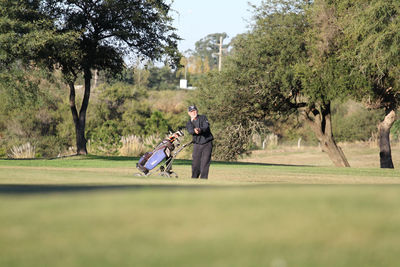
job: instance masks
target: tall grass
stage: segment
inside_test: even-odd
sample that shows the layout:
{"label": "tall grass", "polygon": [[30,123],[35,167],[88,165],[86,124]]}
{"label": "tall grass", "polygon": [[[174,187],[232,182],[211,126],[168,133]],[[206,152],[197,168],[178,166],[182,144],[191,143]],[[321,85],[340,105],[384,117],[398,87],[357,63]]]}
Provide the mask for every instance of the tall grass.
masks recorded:
{"label": "tall grass", "polygon": [[124,156],[140,156],[155,146],[160,139],[157,135],[153,135],[146,137],[141,137],[134,135],[128,135],[130,136],[125,136],[121,137],[121,141],[122,145],[119,149],[119,155]]}
{"label": "tall grass", "polygon": [[19,159],[26,158],[35,158],[35,155],[36,147],[29,142],[19,146],[14,146],[12,147],[10,152],[8,155],[9,158]]}

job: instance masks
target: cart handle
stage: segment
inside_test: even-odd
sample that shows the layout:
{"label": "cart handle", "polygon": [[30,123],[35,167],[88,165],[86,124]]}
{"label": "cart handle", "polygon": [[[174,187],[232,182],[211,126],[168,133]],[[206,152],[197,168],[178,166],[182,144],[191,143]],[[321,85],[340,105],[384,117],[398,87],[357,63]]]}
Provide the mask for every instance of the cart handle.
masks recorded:
{"label": "cart handle", "polygon": [[174,152],[174,157],[187,146],[188,146],[194,142],[192,141],[190,142],[185,144],[180,147],[179,148],[179,149]]}

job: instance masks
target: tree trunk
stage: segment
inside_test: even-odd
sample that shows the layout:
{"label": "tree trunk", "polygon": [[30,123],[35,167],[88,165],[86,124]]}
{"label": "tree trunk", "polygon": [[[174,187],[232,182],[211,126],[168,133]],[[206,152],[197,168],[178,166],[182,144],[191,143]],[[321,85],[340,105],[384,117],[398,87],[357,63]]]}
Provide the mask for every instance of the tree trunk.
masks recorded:
{"label": "tree trunk", "polygon": [[379,141],[380,153],[380,167],[383,168],[394,168],[394,166],[392,160],[391,152],[390,139],[390,130],[392,126],[395,121],[395,111],[393,110],[387,110],[386,113],[384,120],[378,124]]}
{"label": "tree trunk", "polygon": [[322,150],[327,153],[330,159],[331,159],[335,166],[340,167],[350,167],[350,166],[343,152],[340,147],[338,147],[334,139],[332,131],[331,112],[330,107],[330,103],[319,106],[320,110],[316,109],[315,107],[305,110],[304,113],[307,122],[310,126],[316,135],[321,145]]}
{"label": "tree trunk", "polygon": [[76,139],[77,155],[87,155],[87,150],[86,145],[87,141],[85,137],[86,112],[88,107],[90,95],[91,78],[91,74],[90,70],[85,70],[84,73],[85,86],[84,91],[84,95],[79,113],[79,115],[76,106],[76,100],[75,87],[73,82],[69,82],[70,92],[70,107],[75,127]]}

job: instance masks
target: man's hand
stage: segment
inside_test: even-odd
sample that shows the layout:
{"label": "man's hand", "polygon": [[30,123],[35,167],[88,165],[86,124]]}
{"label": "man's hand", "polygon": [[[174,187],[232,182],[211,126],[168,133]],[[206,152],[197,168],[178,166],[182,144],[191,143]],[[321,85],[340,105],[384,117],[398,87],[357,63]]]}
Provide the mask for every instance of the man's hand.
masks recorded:
{"label": "man's hand", "polygon": [[194,130],[196,134],[199,134],[200,132],[200,128],[195,128]]}

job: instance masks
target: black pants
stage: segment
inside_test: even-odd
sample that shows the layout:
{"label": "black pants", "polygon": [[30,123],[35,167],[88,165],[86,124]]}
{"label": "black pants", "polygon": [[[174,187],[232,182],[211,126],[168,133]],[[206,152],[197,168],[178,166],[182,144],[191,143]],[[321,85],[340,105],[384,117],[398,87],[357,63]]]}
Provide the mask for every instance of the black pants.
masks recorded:
{"label": "black pants", "polygon": [[212,141],[205,144],[194,144],[192,158],[192,178],[198,178],[198,177],[206,179],[208,178],[208,174],[211,160],[212,148]]}

